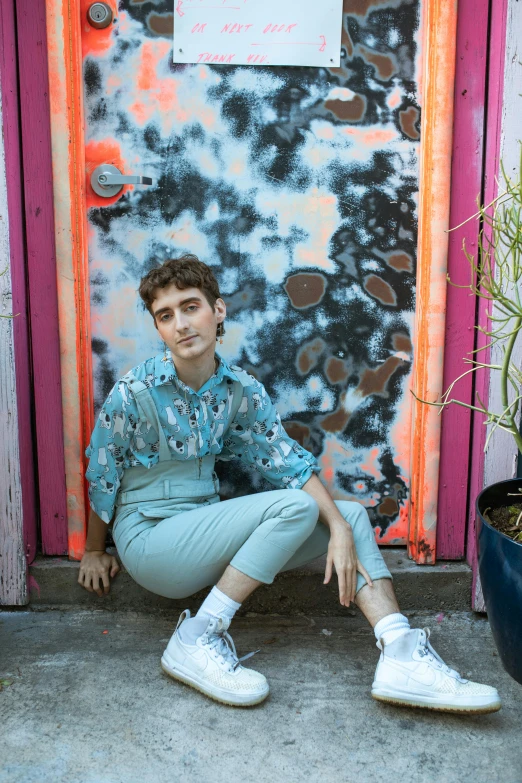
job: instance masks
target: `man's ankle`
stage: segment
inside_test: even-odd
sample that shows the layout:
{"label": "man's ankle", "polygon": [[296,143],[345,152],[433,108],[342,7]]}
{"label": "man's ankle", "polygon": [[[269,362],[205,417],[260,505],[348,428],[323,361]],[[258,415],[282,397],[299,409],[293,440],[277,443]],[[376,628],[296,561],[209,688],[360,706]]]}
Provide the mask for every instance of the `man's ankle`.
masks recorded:
{"label": "man's ankle", "polygon": [[241,604],[235,601],[225,594],[216,586],[214,586],[202,604],[196,615],[197,618],[208,617],[225,617],[232,620],[237,610],[240,608]]}
{"label": "man's ankle", "polygon": [[374,631],[377,642],[383,641],[385,646],[390,644],[405,633],[410,630],[410,625],[407,617],[397,612],[388,615],[378,621],[374,628]]}

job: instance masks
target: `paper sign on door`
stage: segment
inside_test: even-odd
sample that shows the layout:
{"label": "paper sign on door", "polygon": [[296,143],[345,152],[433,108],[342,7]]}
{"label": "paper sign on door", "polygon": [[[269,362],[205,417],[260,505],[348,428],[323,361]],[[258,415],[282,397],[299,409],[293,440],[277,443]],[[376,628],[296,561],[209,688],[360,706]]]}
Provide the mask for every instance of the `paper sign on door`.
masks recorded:
{"label": "paper sign on door", "polygon": [[331,67],[340,65],[342,10],[343,0],[174,0],[174,63],[185,63],[271,65],[285,65]]}

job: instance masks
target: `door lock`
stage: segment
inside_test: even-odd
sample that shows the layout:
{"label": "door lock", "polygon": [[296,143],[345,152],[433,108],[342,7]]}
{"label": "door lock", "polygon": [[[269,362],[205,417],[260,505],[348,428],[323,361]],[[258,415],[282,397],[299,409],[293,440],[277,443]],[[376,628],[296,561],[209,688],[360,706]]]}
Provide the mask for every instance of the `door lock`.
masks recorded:
{"label": "door lock", "polygon": [[97,29],[103,29],[109,26],[113,20],[113,13],[111,8],[106,2],[96,2],[91,4],[87,13],[87,20],[91,26]]}
{"label": "door lock", "polygon": [[153,185],[153,180],[149,177],[138,175],[123,175],[116,166],[108,164],[102,164],[95,169],[91,175],[91,185],[94,191],[100,196],[109,198],[119,193],[125,184],[132,184]]}

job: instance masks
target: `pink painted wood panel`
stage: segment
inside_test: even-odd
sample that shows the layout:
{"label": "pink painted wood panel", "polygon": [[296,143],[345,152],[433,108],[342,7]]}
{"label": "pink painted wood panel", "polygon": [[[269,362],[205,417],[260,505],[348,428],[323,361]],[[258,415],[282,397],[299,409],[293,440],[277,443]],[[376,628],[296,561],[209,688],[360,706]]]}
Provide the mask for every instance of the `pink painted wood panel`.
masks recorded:
{"label": "pink painted wood panel", "polygon": [[44,0],[16,0],[20,85],[20,95],[27,261],[31,328],[33,375],[42,549],[45,554],[67,554],[67,523],[62,412],[55,245],[49,109],[45,5]]}
{"label": "pink painted wood panel", "polygon": [[[508,0],[494,0],[491,10],[489,53],[488,100],[486,127],[484,203],[490,203],[497,193],[497,178],[499,170],[504,74],[504,67]],[[475,413],[472,418],[472,447],[471,472],[469,490],[469,513],[467,547],[467,559],[473,568],[473,585],[472,606],[477,611],[484,611],[485,607],[478,577],[477,558],[475,534],[475,500],[484,485],[484,448],[486,437],[486,430],[483,416]],[[483,401],[487,401],[489,396],[489,372],[480,371],[475,374],[475,391]],[[487,304],[483,299],[479,301],[478,324],[483,327],[488,327]],[[477,338],[477,348],[486,345],[487,338],[479,332]],[[481,361],[489,362],[489,351],[480,352]]]}
{"label": "pink painted wood panel", "polygon": [[[459,0],[458,14],[452,164],[450,227],[458,226],[476,211],[476,201],[482,190],[489,6],[489,0]],[[437,525],[437,558],[455,559],[464,558],[468,495],[467,491],[470,463],[471,411],[453,404],[442,413],[441,454],[439,480],[439,503]],[[443,389],[447,389],[450,383],[470,367],[462,361],[474,349],[475,333],[474,327],[476,302],[468,290],[456,288],[449,284],[447,294]],[[478,235],[478,221],[474,220],[449,234],[448,273],[452,281],[459,285],[468,285],[470,281],[470,270],[462,249],[463,239],[470,253],[476,251]],[[455,397],[471,405],[473,378],[469,374],[455,388]]]}
{"label": "pink painted wood panel", "polygon": [[29,342],[29,331],[23,225],[24,227],[23,197],[21,179],[20,129],[15,11],[14,0],[3,0],[0,4],[0,87],[2,94],[4,146],[8,192],[8,207],[12,296],[12,309],[17,315],[13,322],[13,333],[18,416],[20,475],[22,494],[24,548],[28,565],[33,561],[37,550],[37,518],[33,448],[31,374]]}

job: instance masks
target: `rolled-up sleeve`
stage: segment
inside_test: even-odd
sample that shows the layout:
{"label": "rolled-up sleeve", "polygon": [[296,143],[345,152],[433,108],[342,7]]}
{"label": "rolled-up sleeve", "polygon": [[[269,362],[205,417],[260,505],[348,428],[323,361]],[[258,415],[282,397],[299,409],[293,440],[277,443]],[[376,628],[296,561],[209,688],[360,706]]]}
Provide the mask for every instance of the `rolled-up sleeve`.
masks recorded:
{"label": "rolled-up sleeve", "polygon": [[287,434],[283,426],[279,414],[262,385],[255,380],[255,385],[243,387],[243,400],[226,436],[225,445],[228,451],[241,458],[243,462],[259,471],[269,482],[278,488],[301,489],[313,474],[320,471],[315,457]]}
{"label": "rolled-up sleeve", "polygon": [[138,414],[136,403],[127,387],[124,391],[125,397],[120,390],[121,382],[112,389],[99,413],[91,437],[90,443],[85,452],[89,460],[86,472],[89,500],[91,508],[107,525],[113,517],[116,499],[124,470],[123,464],[129,452],[129,445],[133,427],[132,422],[137,420]]}

